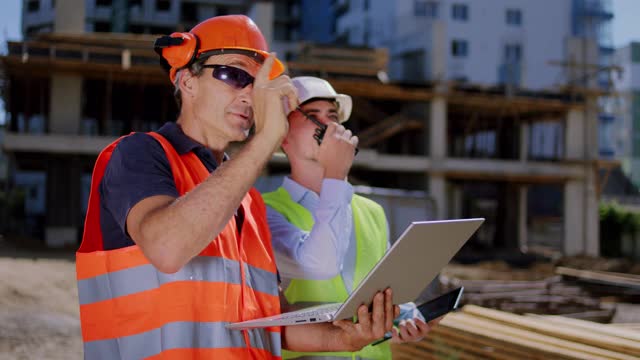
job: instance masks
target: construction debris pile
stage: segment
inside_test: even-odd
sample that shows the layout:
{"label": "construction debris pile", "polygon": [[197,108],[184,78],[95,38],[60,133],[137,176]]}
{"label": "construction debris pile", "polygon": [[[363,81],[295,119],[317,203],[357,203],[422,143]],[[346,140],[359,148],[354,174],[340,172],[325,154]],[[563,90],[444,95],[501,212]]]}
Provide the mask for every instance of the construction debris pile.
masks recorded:
{"label": "construction debris pile", "polygon": [[575,359],[605,359],[628,360],[640,358],[640,333],[632,328],[619,327],[592,322],[566,318],[559,316],[521,315],[470,305],[466,305],[461,312],[449,314],[429,335],[431,336],[420,342],[392,346],[394,359]]}
{"label": "construction debris pile", "polygon": [[[640,276],[629,272],[638,270],[631,265],[617,260],[609,260],[582,258],[567,258],[554,264],[550,263],[536,264],[528,269],[514,269],[503,263],[485,263],[471,269],[467,266],[449,266],[441,276],[440,280],[444,290],[460,286],[465,286],[465,293],[461,304],[471,304],[521,314],[530,313],[534,314],[561,315],[569,317],[606,323],[612,319],[616,312],[615,302],[640,303]],[[625,272],[604,271],[600,269],[612,269]]]}

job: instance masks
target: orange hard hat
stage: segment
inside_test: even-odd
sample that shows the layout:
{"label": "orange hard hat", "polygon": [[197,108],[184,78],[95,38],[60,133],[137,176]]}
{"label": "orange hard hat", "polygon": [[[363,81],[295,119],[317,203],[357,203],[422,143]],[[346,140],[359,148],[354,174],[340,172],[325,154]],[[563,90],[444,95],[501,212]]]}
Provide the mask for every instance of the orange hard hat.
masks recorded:
{"label": "orange hard hat", "polygon": [[[174,33],[156,40],[155,48],[167,62],[170,67],[170,78],[174,82],[176,72],[180,69],[189,66],[197,59],[204,56],[234,53],[249,56],[261,64],[269,54],[267,43],[257,25],[248,17],[244,15],[224,15],[210,18],[198,24],[189,33]],[[284,70],[284,64],[276,58],[269,76],[274,78],[282,74]]]}

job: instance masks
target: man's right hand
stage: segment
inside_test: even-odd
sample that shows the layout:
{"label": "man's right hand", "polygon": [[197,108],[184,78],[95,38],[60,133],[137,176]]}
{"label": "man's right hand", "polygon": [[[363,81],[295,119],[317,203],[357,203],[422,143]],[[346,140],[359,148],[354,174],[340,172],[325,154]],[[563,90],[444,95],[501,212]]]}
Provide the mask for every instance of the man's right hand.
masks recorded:
{"label": "man's right hand", "polygon": [[352,135],[351,131],[336,123],[331,122],[328,125],[323,139],[318,151],[318,162],[324,167],[324,177],[335,179],[344,180],[347,176],[354,160],[355,152],[358,142],[358,137]]}
{"label": "man's right hand", "polygon": [[381,338],[389,331],[393,328],[393,319],[398,316],[400,311],[398,306],[393,304],[392,290],[388,288],[383,292],[379,292],[373,297],[372,310],[370,313],[366,305],[361,305],[358,309],[357,313],[358,317],[358,322],[354,323],[350,320],[333,321],[333,325],[341,329],[335,343],[331,346],[338,349],[346,348],[349,351],[357,351],[361,349],[365,346]]}
{"label": "man's right hand", "polygon": [[295,109],[298,105],[298,99],[296,90],[288,76],[282,75],[270,81],[269,77],[275,58],[275,54],[271,53],[266,59],[256,75],[253,87],[252,99],[253,103],[253,112],[255,124],[256,135],[265,135],[276,142],[274,149],[279,146],[283,138],[286,136],[288,129],[287,113],[285,113],[285,102],[290,109]]}

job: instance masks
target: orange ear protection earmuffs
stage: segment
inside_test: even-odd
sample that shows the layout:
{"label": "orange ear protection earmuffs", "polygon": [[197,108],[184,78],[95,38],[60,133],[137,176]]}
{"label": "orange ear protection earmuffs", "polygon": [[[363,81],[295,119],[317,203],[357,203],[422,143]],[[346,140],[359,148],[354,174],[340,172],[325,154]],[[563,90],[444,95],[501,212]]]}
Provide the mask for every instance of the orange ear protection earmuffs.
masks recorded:
{"label": "orange ear protection earmuffs", "polygon": [[179,69],[190,66],[195,60],[198,53],[199,43],[197,36],[191,33],[181,32],[175,32],[168,36],[163,36],[157,39],[154,44],[154,50],[161,56],[161,65],[168,71],[172,68]]}

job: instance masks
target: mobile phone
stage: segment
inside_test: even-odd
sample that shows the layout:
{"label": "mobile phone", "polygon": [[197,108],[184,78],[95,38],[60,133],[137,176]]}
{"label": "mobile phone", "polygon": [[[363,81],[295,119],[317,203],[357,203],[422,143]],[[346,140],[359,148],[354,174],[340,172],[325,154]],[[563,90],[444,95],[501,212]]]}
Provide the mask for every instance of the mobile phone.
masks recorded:
{"label": "mobile phone", "polygon": [[[428,322],[446,314],[458,308],[459,303],[465,287],[460,287],[453,290],[417,306],[417,308],[423,316],[426,322]],[[371,345],[376,345],[390,339],[392,337],[387,335],[383,339],[376,341]]]}
{"label": "mobile phone", "polygon": [[[308,114],[304,111],[298,106],[296,109],[297,110],[304,115],[303,116],[315,124],[317,127],[314,132],[313,139],[318,143],[316,144],[321,145],[324,136],[327,129],[327,125],[326,125],[321,122],[313,115]],[[360,149],[355,148],[355,155],[357,155]]]}

